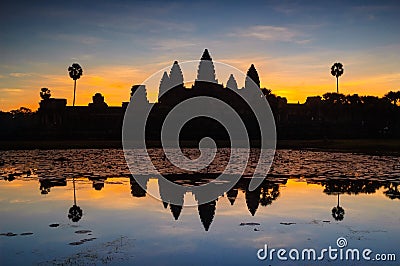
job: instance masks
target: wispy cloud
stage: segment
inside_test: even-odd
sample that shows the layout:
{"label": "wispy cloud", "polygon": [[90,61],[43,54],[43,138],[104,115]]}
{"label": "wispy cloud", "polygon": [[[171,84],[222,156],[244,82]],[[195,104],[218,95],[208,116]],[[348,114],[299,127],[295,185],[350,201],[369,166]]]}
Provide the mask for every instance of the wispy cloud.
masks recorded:
{"label": "wispy cloud", "polygon": [[311,40],[305,40],[303,37],[304,34],[300,32],[290,28],[281,26],[259,25],[251,26],[247,28],[239,29],[232,33],[228,34],[229,36],[234,37],[240,37],[253,38],[265,41],[275,41],[290,42],[294,42],[302,44],[309,42]]}
{"label": "wispy cloud", "polygon": [[45,35],[46,38],[58,41],[65,41],[79,43],[79,44],[92,45],[100,43],[105,41],[105,39],[93,36],[88,35],[76,34],[69,34],[61,33],[63,34],[59,34]]}
{"label": "wispy cloud", "polygon": [[14,88],[0,88],[0,91],[10,93],[19,93],[23,91],[22,89]]}
{"label": "wispy cloud", "polygon": [[162,39],[164,40],[160,40],[154,43],[153,49],[160,50],[164,50],[179,49],[194,46],[196,45],[196,43],[188,41],[175,39]]}
{"label": "wispy cloud", "polygon": [[18,78],[28,77],[32,75],[32,73],[26,73],[16,72],[12,72],[14,73],[10,73],[9,76],[13,77]]}

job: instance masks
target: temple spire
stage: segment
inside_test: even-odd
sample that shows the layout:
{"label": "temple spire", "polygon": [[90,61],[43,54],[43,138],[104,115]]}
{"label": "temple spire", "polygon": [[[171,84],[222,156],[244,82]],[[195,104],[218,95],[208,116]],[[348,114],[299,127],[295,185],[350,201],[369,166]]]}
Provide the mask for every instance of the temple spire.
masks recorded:
{"label": "temple spire", "polygon": [[214,83],[218,83],[218,81],[216,80],[214,64],[213,65],[212,59],[208,51],[208,49],[205,49],[201,58],[201,60],[199,64],[197,77],[196,81],[201,81]]}
{"label": "temple spire", "polygon": [[134,101],[136,105],[137,104],[141,104],[141,105],[149,103],[147,97],[147,91],[145,85],[133,85],[131,89],[131,101]]}
{"label": "temple spire", "polygon": [[205,60],[212,61],[212,59],[208,51],[208,49],[205,49],[201,58],[201,60]]}
{"label": "temple spire", "polygon": [[226,87],[231,89],[236,90],[238,89],[238,86],[236,81],[233,75],[234,74],[231,74],[227,82]]}
{"label": "temple spire", "polygon": [[180,205],[178,205],[170,204],[170,208],[171,212],[172,213],[175,220],[179,220],[178,219],[182,210],[182,206]]}
{"label": "temple spire", "polygon": [[252,64],[247,72],[247,74],[245,82],[245,87],[248,88],[253,87],[253,81],[258,88],[260,88],[260,81],[258,73],[254,65],[255,64]]}
{"label": "temple spire", "polygon": [[180,66],[179,67],[178,61],[175,61],[171,69],[169,76],[169,80],[171,88],[181,85],[183,85],[184,81],[182,72]]}
{"label": "temple spire", "polygon": [[213,220],[215,215],[216,205],[216,200],[210,202],[198,205],[198,210],[200,218],[201,221],[206,232],[207,231],[208,231],[211,224]]}
{"label": "temple spire", "polygon": [[238,189],[232,189],[228,191],[227,194],[228,199],[231,205],[234,205],[234,203],[238,195]]}
{"label": "temple spire", "polygon": [[158,99],[160,100],[161,96],[169,89],[170,89],[170,79],[166,71],[163,74],[163,75],[160,82],[159,91]]}
{"label": "temple spire", "polygon": [[260,199],[261,190],[260,188],[256,188],[258,189],[252,191],[246,190],[245,195],[246,204],[251,215],[254,216],[258,208]]}

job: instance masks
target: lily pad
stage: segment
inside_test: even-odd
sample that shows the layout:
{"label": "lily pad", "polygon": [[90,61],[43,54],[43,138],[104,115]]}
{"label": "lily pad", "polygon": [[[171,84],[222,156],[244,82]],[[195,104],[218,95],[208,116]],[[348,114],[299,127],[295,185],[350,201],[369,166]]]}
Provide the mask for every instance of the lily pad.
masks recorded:
{"label": "lily pad", "polygon": [[255,226],[260,225],[260,223],[252,222],[248,222],[246,223],[240,223],[240,226]]}
{"label": "lily pad", "polygon": [[85,234],[90,233],[93,231],[89,230],[79,230],[74,232],[77,234]]}
{"label": "lily pad", "polygon": [[1,233],[0,235],[6,236],[10,237],[18,235],[17,234],[10,232],[6,233]]}
{"label": "lily pad", "polygon": [[19,234],[22,236],[33,235],[33,233],[31,232],[26,232]]}

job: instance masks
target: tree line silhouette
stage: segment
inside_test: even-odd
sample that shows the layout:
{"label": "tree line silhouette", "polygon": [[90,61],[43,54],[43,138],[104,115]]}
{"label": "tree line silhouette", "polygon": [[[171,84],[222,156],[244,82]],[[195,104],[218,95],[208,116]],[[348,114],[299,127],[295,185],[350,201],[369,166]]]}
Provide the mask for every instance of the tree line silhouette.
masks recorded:
{"label": "tree line silhouette", "polygon": [[[269,103],[276,122],[278,139],[367,138],[400,138],[400,108],[398,104],[400,97],[400,91],[390,91],[382,98],[374,96],[345,95],[338,93],[326,93],[322,96],[308,97],[304,104],[288,104],[286,98],[274,94],[268,89],[261,89]],[[101,94],[96,94],[88,112],[77,109],[68,113],[65,109],[53,114],[51,123],[43,125],[43,114],[39,111],[34,111],[24,107],[6,112],[0,111],[0,123],[2,127],[0,136],[3,140],[60,139],[88,139],[92,138],[120,140],[124,110],[123,107],[108,108]],[[40,92],[43,101],[50,100],[50,89],[44,88]],[[63,120],[63,125],[59,127],[55,118],[60,115]]]}

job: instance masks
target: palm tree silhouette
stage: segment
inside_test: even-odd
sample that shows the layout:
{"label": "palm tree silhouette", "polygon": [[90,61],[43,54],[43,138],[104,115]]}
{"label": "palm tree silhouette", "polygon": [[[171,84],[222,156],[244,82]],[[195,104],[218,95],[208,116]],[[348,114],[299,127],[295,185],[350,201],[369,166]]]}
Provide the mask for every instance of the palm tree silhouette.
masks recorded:
{"label": "palm tree silhouette", "polygon": [[336,206],[332,208],[332,217],[337,221],[342,221],[344,218],[345,212],[343,208],[341,206],[340,208],[339,197],[340,193],[337,194],[338,198],[337,206]]}
{"label": "palm tree silhouette", "polygon": [[338,86],[338,78],[344,73],[343,64],[338,62],[337,62],[333,64],[331,68],[331,74],[336,77],[337,81],[337,93],[339,93]]}
{"label": "palm tree silhouette", "polygon": [[76,204],[76,197],[75,184],[75,180],[73,176],[73,180],[74,198],[74,205],[69,209],[68,218],[71,219],[72,222],[77,222],[82,218],[83,214],[83,213],[82,209],[78,206]]}
{"label": "palm tree silhouette", "polygon": [[43,100],[47,100],[51,97],[51,93],[49,89],[47,88],[41,88],[40,96]]}
{"label": "palm tree silhouette", "polygon": [[68,69],[69,75],[74,81],[74,93],[73,102],[73,106],[75,106],[75,101],[76,87],[76,83],[77,79],[78,79],[82,76],[83,72],[82,68],[81,67],[78,63],[73,63]]}

